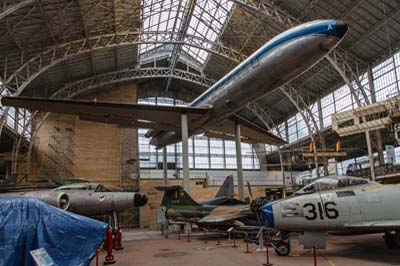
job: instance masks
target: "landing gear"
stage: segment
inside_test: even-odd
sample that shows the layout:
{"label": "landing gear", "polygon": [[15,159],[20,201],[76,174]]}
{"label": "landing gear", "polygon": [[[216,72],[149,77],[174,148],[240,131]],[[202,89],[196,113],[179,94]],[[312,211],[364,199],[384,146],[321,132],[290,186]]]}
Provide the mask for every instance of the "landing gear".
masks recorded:
{"label": "landing gear", "polygon": [[284,231],[272,230],[269,235],[270,241],[271,244],[275,251],[278,256],[286,256],[290,254],[290,233]]}
{"label": "landing gear", "polygon": [[393,249],[400,248],[400,231],[388,231],[386,232],[384,237],[386,246],[390,249]]}
{"label": "landing gear", "polygon": [[274,246],[275,251],[278,256],[285,256],[289,255],[290,251],[290,244],[284,241],[278,241]]}

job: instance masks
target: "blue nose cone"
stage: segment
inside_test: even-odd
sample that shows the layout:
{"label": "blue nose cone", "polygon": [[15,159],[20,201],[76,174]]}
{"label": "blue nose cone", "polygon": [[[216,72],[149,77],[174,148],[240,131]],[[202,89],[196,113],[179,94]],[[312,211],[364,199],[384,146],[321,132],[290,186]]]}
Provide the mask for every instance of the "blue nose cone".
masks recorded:
{"label": "blue nose cone", "polygon": [[261,209],[260,214],[261,218],[261,222],[265,225],[270,228],[273,228],[274,226],[274,218],[273,209],[271,204],[265,204]]}
{"label": "blue nose cone", "polygon": [[343,21],[336,21],[335,30],[336,31],[332,34],[341,39],[347,33],[348,29],[348,24]]}

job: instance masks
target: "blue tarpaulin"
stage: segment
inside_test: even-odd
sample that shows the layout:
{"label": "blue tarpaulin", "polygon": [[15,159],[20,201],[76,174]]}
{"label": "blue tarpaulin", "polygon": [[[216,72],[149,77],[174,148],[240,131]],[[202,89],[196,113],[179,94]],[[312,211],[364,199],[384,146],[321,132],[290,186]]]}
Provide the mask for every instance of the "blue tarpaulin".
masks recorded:
{"label": "blue tarpaulin", "polygon": [[108,226],[107,224],[93,219],[71,213],[46,204],[38,200],[24,197],[0,197],[0,266],[5,265],[32,266],[36,265],[29,252],[44,247],[56,266],[67,266],[89,265],[91,260],[104,239]]}

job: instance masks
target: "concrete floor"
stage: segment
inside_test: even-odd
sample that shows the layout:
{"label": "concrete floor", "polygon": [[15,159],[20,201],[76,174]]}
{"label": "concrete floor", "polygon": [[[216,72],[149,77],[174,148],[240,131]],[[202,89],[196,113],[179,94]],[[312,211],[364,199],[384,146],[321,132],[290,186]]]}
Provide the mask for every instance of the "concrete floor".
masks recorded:
{"label": "concrete floor", "polygon": [[[183,238],[179,241],[176,235],[170,233],[169,240],[162,237],[159,232],[142,230],[124,232],[124,250],[113,252],[117,263],[113,265],[124,266],[138,265],[143,266],[166,266],[179,265],[186,266],[190,265],[199,266],[238,266],[263,265],[266,261],[266,257],[264,252],[256,252],[256,245],[250,245],[250,250],[254,253],[248,254],[244,253],[246,246],[243,240],[239,241],[237,248],[232,248],[232,243],[228,243],[226,240],[222,241],[222,245],[217,246],[214,239],[205,244],[203,240],[192,238],[192,242],[188,242]],[[317,265],[322,266],[341,266],[374,265],[379,266],[400,265],[400,250],[390,250],[385,248],[381,233],[372,235],[350,236],[328,236],[328,242],[327,249],[318,251]],[[313,266],[313,260],[312,253],[297,244],[297,237],[293,237],[292,242],[292,252],[291,256],[283,257],[278,257],[272,249],[270,249],[270,262],[277,266],[296,265],[300,266],[304,265]],[[100,266],[106,254],[103,250],[99,256]],[[95,265],[94,259],[91,266]]]}

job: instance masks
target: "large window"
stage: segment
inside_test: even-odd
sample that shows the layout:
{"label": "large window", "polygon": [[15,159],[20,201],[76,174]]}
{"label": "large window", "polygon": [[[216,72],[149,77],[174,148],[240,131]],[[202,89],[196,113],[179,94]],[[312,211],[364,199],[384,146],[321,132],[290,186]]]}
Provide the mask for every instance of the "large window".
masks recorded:
{"label": "large window", "polygon": [[[192,169],[237,169],[235,142],[211,138],[204,136],[194,136],[188,139],[189,153],[189,167]],[[162,150],[157,150],[149,144],[149,139],[145,137],[147,129],[138,129],[140,168],[154,169],[162,165],[163,155]],[[251,144],[241,143],[242,155],[243,169],[250,170],[259,170],[260,168],[257,156]],[[178,169],[182,169],[182,145],[180,143],[167,146],[167,160],[169,164],[175,165]],[[146,104],[171,105],[186,105],[184,102],[167,98],[148,98],[140,99],[137,103]]]}
{"label": "large window", "polygon": [[[377,102],[386,100],[392,97],[400,95],[400,51],[392,56],[372,67],[371,71],[374,91],[374,95],[371,95],[372,88],[369,83],[368,72],[363,73],[359,77],[359,83],[352,81],[352,85],[357,92],[360,84],[364,89],[364,91],[370,102],[375,98]],[[334,91],[321,98],[320,102],[322,118],[318,111],[318,104],[314,102],[309,108],[313,114],[318,126],[321,118],[323,128],[327,128],[331,126],[333,114],[350,110],[358,107],[356,100],[347,85],[343,85]],[[288,143],[292,143],[300,139],[308,137],[307,127],[300,113],[287,119]],[[349,164],[365,160],[365,156],[351,159],[338,163],[338,174],[344,174]],[[396,162],[400,162],[400,147],[395,147]],[[285,132],[285,123],[283,123],[275,130],[279,130],[284,137]],[[274,148],[270,145],[266,145],[266,149],[267,153],[274,151]]]}

